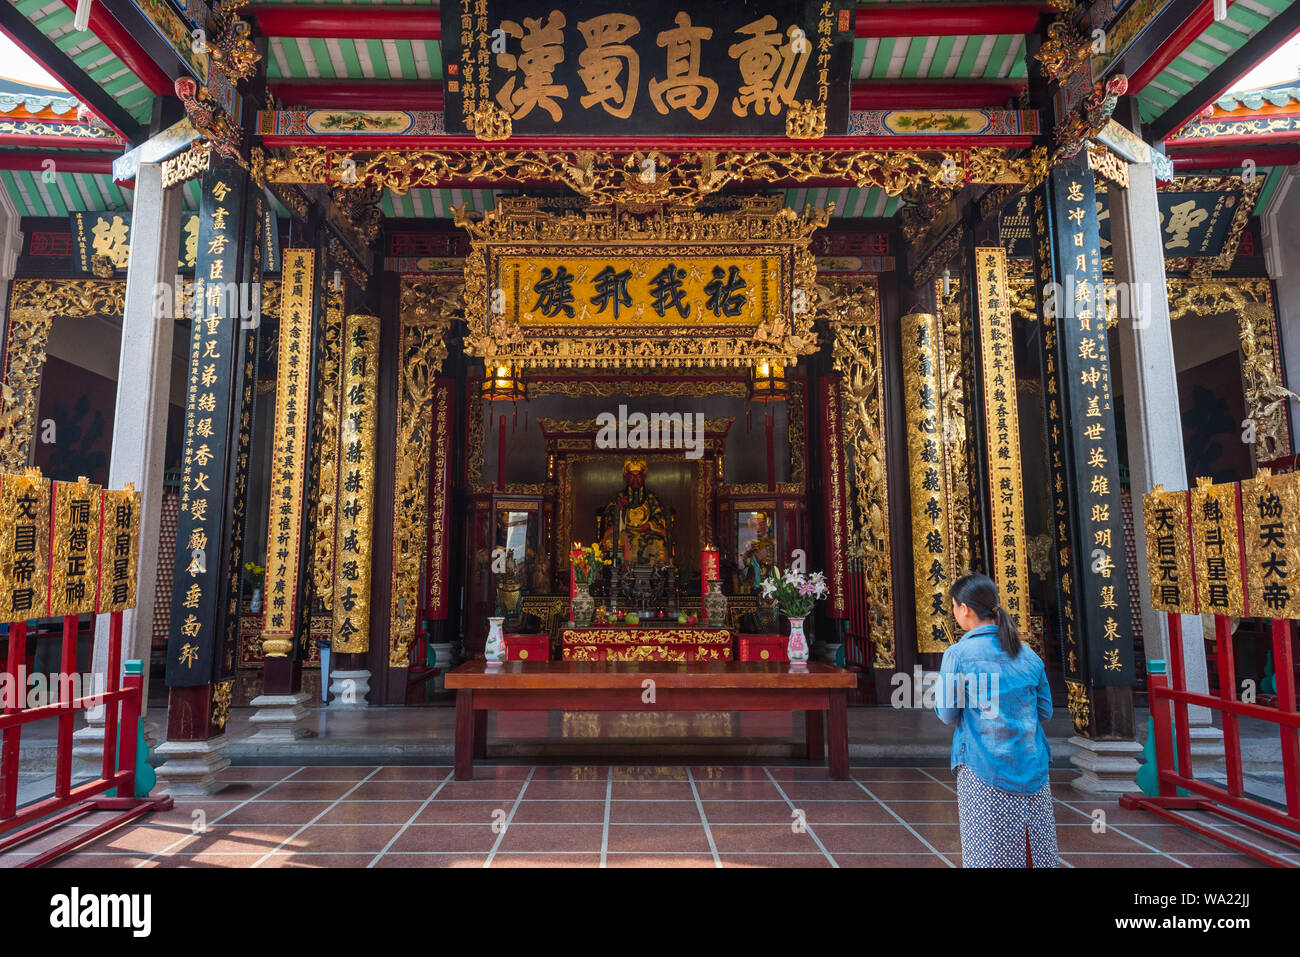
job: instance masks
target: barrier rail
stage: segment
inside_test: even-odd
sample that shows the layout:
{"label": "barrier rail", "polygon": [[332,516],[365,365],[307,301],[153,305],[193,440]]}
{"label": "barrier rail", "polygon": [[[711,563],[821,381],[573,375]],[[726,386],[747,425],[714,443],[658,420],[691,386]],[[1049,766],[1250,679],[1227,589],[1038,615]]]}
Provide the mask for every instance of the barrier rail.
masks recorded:
{"label": "barrier rail", "polygon": [[[1297,866],[1259,846],[1176,813],[1180,811],[1204,811],[1277,842],[1300,849],[1300,715],[1297,711],[1292,649],[1293,621],[1272,619],[1272,636],[1277,686],[1276,708],[1237,700],[1229,618],[1215,615],[1219,692],[1216,696],[1186,690],[1180,614],[1168,613],[1171,674],[1165,675],[1165,661],[1148,660],[1148,680],[1159,794],[1152,796],[1133,794],[1121,796],[1120,805],[1126,808],[1141,808],[1260,861],[1280,868]],[[1285,810],[1246,796],[1238,721],[1243,716],[1277,725],[1281,741]],[[1222,718],[1227,788],[1195,779],[1191,759],[1188,708],[1191,704],[1219,712]],[[1179,789],[1190,793],[1179,797]]]}
{"label": "barrier rail", "polygon": [[[96,810],[113,812],[112,816],[51,847],[44,847],[18,865],[24,867],[41,866],[152,810],[167,810],[174,804],[169,796],[136,798],[137,730],[144,700],[143,662],[136,660],[126,662],[124,679],[120,679],[122,612],[110,613],[109,658],[105,691],[31,708],[24,707],[27,624],[22,622],[11,624],[9,649],[4,674],[14,692],[0,715],[0,855]],[[22,728],[41,720],[58,722],[54,794],[19,808],[17,793]],[[99,705],[105,708],[105,731],[100,777],[72,788],[73,735],[76,713]],[[64,616],[61,674],[76,674],[78,615]],[[114,790],[116,797],[104,796]]]}

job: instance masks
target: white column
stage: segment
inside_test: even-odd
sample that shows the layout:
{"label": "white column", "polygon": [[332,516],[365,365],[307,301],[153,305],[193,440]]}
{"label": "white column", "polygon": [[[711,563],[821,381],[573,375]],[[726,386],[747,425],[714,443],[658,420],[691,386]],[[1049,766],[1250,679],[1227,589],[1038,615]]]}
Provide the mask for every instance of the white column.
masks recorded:
{"label": "white column", "polygon": [[[1116,282],[1128,290],[1131,317],[1120,315],[1118,335],[1133,509],[1143,635],[1148,657],[1169,658],[1169,637],[1165,614],[1152,609],[1146,561],[1145,531],[1142,516],[1142,495],[1158,483],[1170,491],[1188,488],[1164,263],[1155,180],[1151,164],[1129,165],[1129,189],[1110,187],[1110,215]],[[1199,616],[1182,615],[1183,652],[1188,690],[1208,693],[1208,681],[1202,624]],[[1212,732],[1209,709],[1189,707],[1190,723]]]}
{"label": "white column", "polygon": [[[1300,164],[1281,171],[1281,177],[1260,217],[1266,266],[1269,277],[1275,282],[1276,304],[1281,332],[1285,375],[1290,388],[1295,392],[1300,384],[1300,244],[1295,233],[1300,219]],[[1292,400],[1290,410],[1293,421],[1300,422],[1300,403]]]}
{"label": "white column", "polygon": [[[119,488],[130,481],[141,494],[140,550],[136,608],[124,613],[121,660],[138,659],[144,661],[144,686],[148,687],[157,577],[170,573],[173,555],[159,555],[159,541],[167,427],[172,376],[174,328],[173,287],[176,282],[180,236],[181,190],[163,190],[159,164],[142,164],[136,176],[130,242],[131,247],[125,298],[108,487]],[[93,761],[103,744],[102,711],[88,715],[88,727],[77,733],[77,755]],[[92,666],[96,673],[106,672],[108,659],[108,616],[98,616]]]}
{"label": "white column", "polygon": [[23,236],[20,230],[21,215],[10,196],[5,191],[0,191],[0,328],[2,328],[7,316],[10,287],[10,281],[14,278],[18,257],[22,248]]}

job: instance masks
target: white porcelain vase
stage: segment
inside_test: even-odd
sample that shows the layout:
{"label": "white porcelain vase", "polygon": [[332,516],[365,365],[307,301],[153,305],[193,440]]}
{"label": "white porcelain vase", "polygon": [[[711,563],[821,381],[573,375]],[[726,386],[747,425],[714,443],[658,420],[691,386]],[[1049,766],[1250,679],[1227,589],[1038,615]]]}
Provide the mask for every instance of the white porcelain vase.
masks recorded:
{"label": "white porcelain vase", "polygon": [[504,617],[489,617],[489,631],[485,647],[485,658],[490,666],[499,666],[506,658],[506,651],[502,629]]}
{"label": "white porcelain vase", "polygon": [[790,625],[790,632],[787,647],[787,656],[792,670],[806,669],[809,658],[809,648],[803,629],[805,617],[789,617]]}

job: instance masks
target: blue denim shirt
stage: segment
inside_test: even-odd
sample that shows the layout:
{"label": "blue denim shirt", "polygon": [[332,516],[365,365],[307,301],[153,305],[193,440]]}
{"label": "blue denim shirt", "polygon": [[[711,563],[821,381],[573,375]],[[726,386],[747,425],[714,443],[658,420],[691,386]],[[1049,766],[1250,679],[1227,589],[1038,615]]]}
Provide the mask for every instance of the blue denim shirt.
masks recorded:
{"label": "blue denim shirt", "polygon": [[[983,783],[1012,793],[1035,794],[1047,781],[1050,753],[1042,723],[1052,716],[1052,704],[1044,665],[1034,650],[1024,643],[1014,660],[1005,653],[998,642],[996,625],[983,625],[973,629],[944,651],[940,671],[940,684],[936,691],[936,712],[945,725],[956,722],[951,753],[951,768],[965,764]],[[964,694],[956,694],[958,684]]]}

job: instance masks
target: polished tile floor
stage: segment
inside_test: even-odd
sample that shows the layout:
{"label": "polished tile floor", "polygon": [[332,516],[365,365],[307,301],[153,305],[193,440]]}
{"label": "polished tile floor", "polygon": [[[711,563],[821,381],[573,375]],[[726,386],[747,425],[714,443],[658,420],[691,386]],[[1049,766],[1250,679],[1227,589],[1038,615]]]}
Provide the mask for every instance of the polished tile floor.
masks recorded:
{"label": "polished tile floor", "polygon": [[[235,766],[222,773],[231,786],[210,798],[177,799],[175,808],[119,829],[54,864],[63,867],[468,867],[547,866],[764,867],[958,867],[961,861],[953,776],[946,768],[854,767],[848,782],[830,781],[824,768],[801,766],[651,766],[478,764],[473,782],[455,782],[447,766]],[[1055,812],[1064,867],[1155,867],[1258,866],[1255,861],[1145,812],[1122,810],[1115,801],[1094,801],[1065,784],[1076,772],[1053,769]],[[13,866],[43,845],[33,844],[0,857],[0,866]]]}

